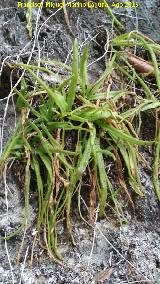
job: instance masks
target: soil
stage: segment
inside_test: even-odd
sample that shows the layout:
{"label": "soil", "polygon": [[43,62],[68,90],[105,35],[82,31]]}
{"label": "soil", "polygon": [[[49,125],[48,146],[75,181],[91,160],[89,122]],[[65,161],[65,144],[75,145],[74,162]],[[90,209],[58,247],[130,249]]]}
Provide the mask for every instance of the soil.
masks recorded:
{"label": "soil", "polygon": [[[30,226],[26,233],[21,233],[6,242],[0,241],[0,284],[20,283],[27,284],[35,283],[82,284],[107,283],[111,284],[134,283],[160,283],[160,207],[154,194],[151,173],[144,169],[140,169],[141,177],[145,191],[145,198],[135,197],[135,212],[134,216],[126,209],[125,215],[128,222],[121,227],[117,226],[114,218],[109,217],[103,220],[98,220],[94,229],[81,220],[74,218],[73,233],[76,242],[74,246],[70,243],[63,224],[59,224],[59,231],[61,235],[59,242],[60,251],[64,258],[64,265],[59,264],[49,258],[43,248],[35,243],[32,266],[30,261],[32,248],[36,231],[35,225],[36,207],[33,199],[30,205]],[[86,39],[90,40],[90,62],[96,61],[104,52],[104,46],[107,40],[107,31],[112,31],[112,25],[110,19],[103,10],[68,9],[68,15],[72,32],[68,28],[62,11],[56,12],[51,9],[43,9],[38,24],[38,30],[41,26],[33,51],[34,40],[29,44],[30,39],[26,27],[25,9],[17,9],[17,1],[11,0],[6,1],[0,0],[0,64],[5,60],[12,62],[20,58],[26,63],[32,50],[32,61],[37,60],[38,56],[45,58],[61,60],[70,64],[71,60],[70,53],[74,34],[81,46]],[[12,173],[7,172],[6,185],[3,180],[0,184],[0,232],[2,236],[11,233],[21,225],[23,212],[23,192]],[[138,29],[160,43],[160,23],[158,18],[160,10],[159,1],[139,0],[142,6],[136,10],[132,9],[117,9],[116,12],[125,26],[126,31]],[[3,68],[0,87],[0,122],[1,126],[7,100],[1,100],[10,93],[10,74],[7,69]],[[14,130],[16,119],[14,108],[14,100],[10,99],[4,127],[4,132],[3,147]],[[90,66],[91,80],[95,80],[98,75],[103,71],[105,62],[103,58]],[[37,9],[33,9],[33,31],[36,30]],[[13,83],[17,80],[19,74],[14,74]],[[20,247],[23,238],[22,250]],[[97,34],[97,38],[92,38]]]}

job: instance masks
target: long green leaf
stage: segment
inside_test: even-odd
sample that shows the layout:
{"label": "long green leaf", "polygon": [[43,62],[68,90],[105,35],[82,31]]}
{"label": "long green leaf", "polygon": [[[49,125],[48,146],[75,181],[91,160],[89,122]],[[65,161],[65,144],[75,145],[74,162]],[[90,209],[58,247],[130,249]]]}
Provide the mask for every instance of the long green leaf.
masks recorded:
{"label": "long green leaf", "polygon": [[101,153],[100,143],[99,139],[97,139],[95,144],[96,160],[97,165],[99,174],[100,183],[101,187],[100,194],[100,200],[99,215],[102,217],[104,214],[105,209],[106,205],[107,196],[108,190],[108,178],[106,172],[105,165],[102,152]]}
{"label": "long green leaf", "polygon": [[159,173],[159,169],[160,153],[160,128],[159,126],[156,142],[155,155],[154,159],[153,172],[153,176],[154,188],[157,195],[159,202],[160,200],[160,188]]}
{"label": "long green leaf", "polygon": [[67,109],[69,112],[72,108],[72,104],[73,105],[75,99],[77,86],[78,78],[78,43],[76,39],[75,39],[73,47],[73,55],[72,72],[72,76],[67,95],[67,104],[68,104]]}
{"label": "long green leaf", "polygon": [[88,78],[87,69],[88,53],[89,47],[88,49],[88,44],[84,47],[83,52],[83,53],[80,60],[80,75],[81,83],[82,93],[84,97],[85,91],[85,89],[88,88],[89,83]]}
{"label": "long green leaf", "polygon": [[35,78],[42,87],[48,94],[53,100],[55,103],[60,109],[63,114],[67,109],[67,107],[68,107],[65,99],[64,96],[63,96],[57,91],[55,90],[54,92],[50,87],[49,88],[43,80],[39,77],[28,67],[26,68],[31,75]]}
{"label": "long green leaf", "polygon": [[122,130],[120,130],[112,126],[107,124],[100,121],[96,121],[97,124],[103,128],[107,130],[108,130],[109,133],[115,137],[117,137],[117,139],[121,139],[131,143],[131,144],[142,145],[151,145],[155,142],[153,141],[143,141],[133,137],[131,135],[127,134]]}

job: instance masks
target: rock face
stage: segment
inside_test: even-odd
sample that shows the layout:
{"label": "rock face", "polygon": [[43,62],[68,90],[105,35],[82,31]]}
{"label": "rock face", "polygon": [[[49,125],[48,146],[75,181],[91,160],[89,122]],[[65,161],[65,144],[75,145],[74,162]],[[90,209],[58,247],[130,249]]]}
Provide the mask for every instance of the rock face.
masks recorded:
{"label": "rock face", "polygon": [[160,10],[160,6],[159,1],[155,0],[152,1],[148,0],[144,0],[138,1],[141,6],[137,10],[135,14],[135,10],[131,9],[132,10],[127,10],[126,17],[127,15],[129,19],[126,22],[126,26],[127,30],[131,30],[136,29],[141,30],[140,31],[150,37],[154,40],[159,42],[160,40],[160,35],[159,31],[160,27],[160,20],[159,22],[158,17]]}
{"label": "rock face", "polygon": [[[145,198],[141,199],[137,197],[135,201],[136,212],[135,217],[126,212],[128,223],[121,228],[115,226],[113,220],[99,220],[94,229],[88,227],[83,221],[74,220],[73,232],[76,242],[74,247],[68,245],[67,236],[63,226],[59,227],[62,237],[60,247],[60,252],[65,254],[63,266],[51,261],[36,243],[34,250],[32,268],[29,266],[35,231],[35,221],[36,211],[34,201],[30,206],[30,226],[25,235],[21,233],[7,242],[0,241],[0,284],[20,283],[27,284],[35,283],[82,284],[102,283],[119,284],[137,281],[136,283],[159,283],[160,275],[160,231],[159,227],[160,215],[160,209],[154,194],[150,175],[142,169],[141,175],[146,193]],[[57,58],[70,64],[71,58],[70,53],[73,37],[66,25],[62,10],[56,13],[52,10],[44,9],[37,24],[38,40],[29,44],[30,39],[26,27],[25,11],[16,7],[16,0],[0,1],[0,62],[7,60],[14,61],[21,57],[26,63],[32,50],[32,60],[37,59],[38,56],[52,59]],[[68,10],[68,14],[73,34],[78,38],[81,45],[86,39],[90,40],[90,47],[91,51],[90,62],[94,61],[104,54],[104,46],[107,40],[106,28],[110,30],[111,24],[110,19],[103,10],[74,9],[74,11]],[[8,173],[6,183],[2,181],[0,185],[0,232],[2,236],[10,233],[19,227],[22,221],[23,205],[23,194],[12,175]],[[158,19],[160,10],[159,1],[142,0],[142,6],[137,11],[120,9],[116,11],[121,19],[125,24],[128,31],[138,28],[141,31],[155,40],[160,42],[160,23]],[[0,124],[2,125],[6,101],[1,99],[10,93],[11,86],[9,81],[10,75],[7,70],[3,69],[0,88]],[[17,119],[15,115],[14,102],[11,98],[10,100],[4,124],[4,146],[13,131]],[[89,68],[93,79],[104,69],[104,59],[98,61]],[[37,9],[33,13],[33,30],[36,30]],[[21,250],[20,245],[24,236],[23,247]],[[54,12],[55,16],[50,16]],[[19,259],[17,264],[17,254]],[[96,39],[93,37],[97,34]]]}

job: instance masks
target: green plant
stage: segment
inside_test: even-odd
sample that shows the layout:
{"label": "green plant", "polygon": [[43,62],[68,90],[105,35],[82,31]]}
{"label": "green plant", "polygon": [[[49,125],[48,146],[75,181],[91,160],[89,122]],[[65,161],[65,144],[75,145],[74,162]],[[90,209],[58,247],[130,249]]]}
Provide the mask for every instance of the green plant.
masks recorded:
{"label": "green plant", "polygon": [[28,3],[28,7],[26,13],[26,19],[27,23],[26,27],[28,31],[29,37],[32,37],[32,11],[31,2],[32,4],[31,0],[29,0]]}
{"label": "green plant", "polygon": [[[28,74],[29,80],[22,79],[20,89],[16,91],[18,97],[17,106],[21,112],[20,120],[13,135],[7,144],[0,161],[1,172],[9,158],[22,160],[25,165],[25,212],[24,221],[20,229],[27,225],[29,202],[29,193],[31,185],[31,179],[33,179],[38,195],[38,206],[37,229],[40,237],[43,230],[45,235],[44,240],[51,256],[53,252],[57,258],[61,259],[57,249],[57,221],[65,217],[68,230],[72,235],[71,206],[75,194],[80,194],[80,190],[83,185],[84,175],[88,175],[91,187],[97,197],[99,204],[99,216],[104,217],[107,201],[111,199],[121,222],[123,218],[123,209],[118,196],[125,194],[130,202],[133,202],[127,188],[129,184],[133,191],[142,196],[144,195],[138,169],[141,158],[139,146],[148,147],[156,142],[156,156],[154,166],[154,184],[159,199],[158,174],[159,146],[159,130],[155,141],[144,141],[140,139],[133,122],[135,117],[141,117],[141,112],[152,111],[160,107],[160,102],[152,94],[148,86],[130,65],[125,61],[127,68],[120,66],[120,52],[113,49],[112,57],[103,73],[97,81],[91,85],[88,78],[87,66],[88,56],[88,44],[84,49],[79,62],[78,43],[75,39],[73,47],[73,60],[72,67],[62,65],[70,72],[70,76],[65,80],[59,79],[59,84],[50,86],[33,71],[38,68],[40,72],[54,76],[54,73],[42,66],[28,65],[19,63],[10,65],[11,68],[24,68]],[[138,81],[142,89],[142,96],[125,89],[116,91],[105,88],[105,82],[109,79],[116,68],[134,83]],[[117,182],[115,186],[106,169],[107,163],[112,161],[117,167]],[[131,96],[135,96],[137,100],[137,106],[126,108],[120,106],[125,99]],[[120,41],[124,43],[126,35],[112,41],[114,49]],[[157,73],[155,56],[151,53],[155,69]],[[124,167],[126,170],[128,179],[127,184],[124,175]],[[69,137],[74,138],[71,144],[66,141]],[[34,91],[30,87],[31,83],[36,83]],[[48,62],[48,64],[63,65],[57,62]],[[156,76],[157,86],[159,82],[158,76]]]}

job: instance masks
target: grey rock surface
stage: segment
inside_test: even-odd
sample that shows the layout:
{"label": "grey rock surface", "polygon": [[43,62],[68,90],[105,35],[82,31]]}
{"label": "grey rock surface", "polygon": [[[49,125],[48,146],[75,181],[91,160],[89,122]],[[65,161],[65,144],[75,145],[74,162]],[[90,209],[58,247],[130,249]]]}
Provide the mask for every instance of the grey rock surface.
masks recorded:
{"label": "grey rock surface", "polygon": [[[49,258],[44,250],[36,242],[34,250],[32,268],[30,266],[30,261],[35,231],[36,204],[31,201],[30,210],[29,228],[26,233],[22,232],[6,242],[0,241],[0,284],[22,283],[27,284],[31,283],[52,284],[56,283],[61,284],[87,284],[102,283],[106,284],[149,283],[159,283],[160,275],[160,209],[154,194],[150,175],[142,169],[141,174],[146,194],[144,198],[136,198],[135,203],[136,212],[134,217],[130,212],[125,211],[128,223],[121,228],[115,225],[115,220],[110,218],[106,220],[98,220],[95,229],[89,227],[81,220],[74,219],[73,234],[76,241],[76,246],[72,246],[61,223],[59,229],[61,236],[59,247],[62,256],[64,253],[64,265],[60,265]],[[1,0],[0,5],[0,63],[9,55],[9,60],[16,60],[21,50],[21,57],[25,63],[33,46],[33,42],[24,49],[30,39],[27,32],[25,15],[24,11],[16,8],[17,1],[11,0],[6,2]],[[90,39],[99,34],[97,38],[91,41],[91,49],[90,62],[94,61],[104,53],[104,45],[107,39],[106,29],[111,29],[111,23],[109,17],[101,10],[92,11],[76,9],[73,13],[68,10],[71,26],[81,45],[86,39]],[[70,53],[73,37],[68,30],[63,15],[62,10],[47,21],[39,33],[39,45],[36,41],[32,61],[38,57],[38,49],[40,49],[40,56],[52,59],[58,58],[64,62],[68,56],[68,64],[71,60]],[[7,174],[6,185],[3,180],[0,184],[0,235],[10,234],[21,225],[24,213],[23,208],[24,203],[22,190],[11,173]],[[158,0],[152,1],[144,0],[136,15],[135,10],[117,10],[128,31],[137,28],[137,18],[138,20],[138,28],[147,35],[152,37],[155,41],[160,41],[159,27],[160,23],[158,18],[160,7]],[[14,129],[16,119],[13,102],[10,100],[5,122],[4,133],[4,146]],[[10,92],[10,83],[4,84],[9,81],[10,75],[4,70],[0,88],[0,99]],[[104,67],[104,58],[90,67],[92,78],[96,78]],[[43,10],[38,26],[39,28],[53,12],[49,10]],[[2,126],[6,100],[2,100],[0,104],[0,125]],[[38,10],[34,10],[33,28],[34,29]],[[23,239],[23,248],[20,247]]]}

